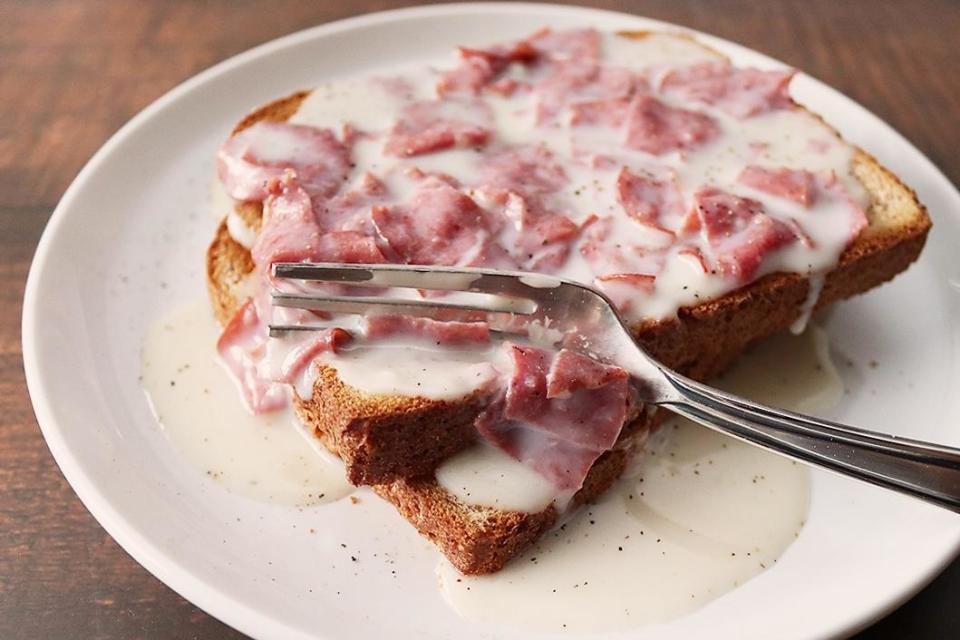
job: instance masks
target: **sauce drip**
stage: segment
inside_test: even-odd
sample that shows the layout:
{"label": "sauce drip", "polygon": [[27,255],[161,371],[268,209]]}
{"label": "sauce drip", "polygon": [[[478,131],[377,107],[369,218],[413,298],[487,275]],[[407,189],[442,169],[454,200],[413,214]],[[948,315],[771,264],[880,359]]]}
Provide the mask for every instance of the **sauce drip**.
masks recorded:
{"label": "sauce drip", "polygon": [[352,492],[353,487],[345,481],[342,463],[323,449],[317,439],[304,428],[289,409],[282,412],[254,415],[247,412],[230,377],[217,360],[215,345],[219,328],[205,299],[171,311],[148,331],[141,354],[141,382],[160,427],[173,443],[194,466],[231,492],[262,501],[293,506],[315,505],[335,500]]}
{"label": "sauce drip", "polygon": [[[595,504],[587,506],[496,575],[468,577],[461,575],[445,560],[436,569],[445,599],[458,613],[469,620],[536,631],[613,631],[664,622],[691,612],[774,566],[802,529],[809,505],[809,471],[802,465],[681,419],[673,419],[654,434],[631,470]],[[839,377],[830,361],[825,333],[812,325],[803,336],[780,335],[759,346],[719,383],[725,388],[767,403],[805,411],[822,411],[833,405],[843,392]]]}

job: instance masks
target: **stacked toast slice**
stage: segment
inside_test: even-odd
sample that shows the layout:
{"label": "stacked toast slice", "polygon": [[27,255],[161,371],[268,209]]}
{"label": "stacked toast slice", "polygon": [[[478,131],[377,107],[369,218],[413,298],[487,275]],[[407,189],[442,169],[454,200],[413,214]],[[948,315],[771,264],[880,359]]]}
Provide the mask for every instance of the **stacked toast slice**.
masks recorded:
{"label": "stacked toast slice", "polygon": [[[534,514],[466,504],[440,486],[433,476],[439,463],[477,442],[473,422],[491,400],[481,390],[457,400],[370,394],[344,383],[333,367],[318,362],[312,397],[294,399],[296,412],[328,449],[343,460],[349,482],[368,486],[393,505],[420,533],[433,541],[461,573],[474,574],[495,572],[554,525],[561,514],[552,505]],[[633,328],[638,341],[661,362],[695,379],[704,380],[723,372],[752,342],[790,327],[804,312],[812,281],[799,273],[772,273],[716,299],[681,308],[674,318],[640,321]],[[880,285],[904,270],[919,256],[931,223],[912,190],[865,152],[856,149],[850,169],[868,196],[867,226],[843,252],[836,267],[826,275],[816,306],[817,310]],[[211,301],[217,318],[224,326],[247,299],[246,281],[255,268],[249,250],[232,237],[225,220],[219,227],[207,253],[207,279]],[[639,409],[632,412],[615,447],[597,459],[572,504],[592,501],[616,481],[649,432],[664,416],[665,412]],[[294,114],[309,94],[302,91],[264,106],[244,118],[233,131],[233,135],[260,121],[284,122]],[[257,202],[235,203],[235,215],[256,233],[262,224],[263,207]]]}

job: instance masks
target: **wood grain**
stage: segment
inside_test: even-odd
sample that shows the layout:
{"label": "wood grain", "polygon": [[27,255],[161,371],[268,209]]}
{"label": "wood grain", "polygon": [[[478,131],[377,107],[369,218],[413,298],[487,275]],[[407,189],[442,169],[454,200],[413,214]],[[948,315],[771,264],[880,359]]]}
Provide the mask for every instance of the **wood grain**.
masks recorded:
{"label": "wood grain", "polygon": [[[226,57],[283,34],[344,17],[413,3],[371,0],[313,2],[212,0],[204,2],[145,0],[138,2],[0,1],[0,638],[228,638],[243,637],[181,599],[131,560],[86,512],[56,467],[37,429],[23,379],[19,331],[22,293],[31,257],[50,212],[81,166],[104,141],[132,115],[184,79]],[[777,57],[833,85],[884,118],[926,153],[956,183],[960,178],[960,129],[954,119],[960,111],[960,59],[954,42],[960,30],[960,4],[944,0],[895,1],[812,0],[758,3],[744,0],[652,0],[648,2],[593,2],[596,6],[650,16],[714,33]],[[956,563],[916,599],[862,635],[866,638],[958,637],[960,627],[955,594],[960,588],[960,564]]]}

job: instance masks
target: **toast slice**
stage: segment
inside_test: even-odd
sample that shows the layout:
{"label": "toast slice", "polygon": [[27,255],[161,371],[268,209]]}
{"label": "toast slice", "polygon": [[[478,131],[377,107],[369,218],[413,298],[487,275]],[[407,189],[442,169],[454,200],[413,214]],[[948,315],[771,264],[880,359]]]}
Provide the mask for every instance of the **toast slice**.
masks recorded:
{"label": "toast slice", "polygon": [[[480,393],[452,402],[413,397],[369,395],[342,382],[332,367],[316,363],[319,370],[311,398],[295,398],[296,410],[329,450],[344,460],[350,482],[369,485],[398,509],[422,534],[432,540],[461,572],[471,574],[495,572],[556,522],[559,515],[552,506],[536,514],[467,505],[440,487],[432,473],[441,460],[475,443],[473,422],[487,400]],[[660,361],[692,378],[704,380],[724,371],[752,342],[787,328],[803,314],[811,284],[809,277],[794,273],[773,273],[714,300],[679,309],[675,318],[641,322],[633,328],[638,340]],[[835,269],[827,274],[815,310],[878,286],[896,276],[918,257],[930,227],[929,218],[913,191],[864,151],[856,150],[851,170],[868,195],[867,226],[842,254]],[[232,238],[224,220],[207,253],[207,278],[212,303],[219,321],[225,324],[245,300],[244,280],[254,270],[249,251]],[[573,504],[593,501],[619,477],[635,449],[641,446],[647,432],[666,416],[666,411],[640,413],[624,430],[616,446],[596,461]],[[259,121],[284,121],[296,112],[308,93],[300,92],[260,108],[243,119],[234,130],[234,134]],[[261,226],[262,209],[259,203],[238,203],[235,214],[254,232]]]}

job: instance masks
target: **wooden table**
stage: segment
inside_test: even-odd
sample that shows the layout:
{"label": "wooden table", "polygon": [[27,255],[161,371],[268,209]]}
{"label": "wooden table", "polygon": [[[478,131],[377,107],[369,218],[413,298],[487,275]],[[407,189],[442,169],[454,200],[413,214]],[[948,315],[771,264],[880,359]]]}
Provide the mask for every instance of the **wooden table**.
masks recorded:
{"label": "wooden table", "polygon": [[[220,60],[277,36],[339,18],[413,3],[376,0],[306,2],[170,1],[111,2],[62,0],[40,2],[0,0],[0,638],[232,638],[241,636],[182,599],[130,559],[84,509],[60,473],[42,439],[31,410],[23,378],[19,329],[23,288],[33,251],[52,209],[81,166],[104,141],[132,115],[179,82]],[[892,124],[938,164],[955,183],[960,179],[960,125],[960,60],[955,41],[960,29],[960,4],[942,0],[904,2],[821,0],[761,3],[747,1],[653,0],[645,2],[594,2],[598,6],[655,17],[713,33],[775,56],[833,85]],[[960,625],[955,593],[960,590],[960,563],[955,563],[916,599],[862,635],[869,638],[958,636]]]}

